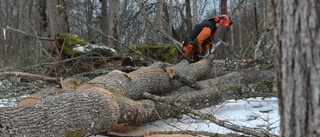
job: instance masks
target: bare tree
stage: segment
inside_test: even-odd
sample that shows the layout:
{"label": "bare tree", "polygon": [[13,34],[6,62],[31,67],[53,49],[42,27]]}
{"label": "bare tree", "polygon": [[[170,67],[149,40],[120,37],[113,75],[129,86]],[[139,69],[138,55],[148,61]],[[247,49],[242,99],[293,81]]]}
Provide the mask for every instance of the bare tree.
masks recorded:
{"label": "bare tree", "polygon": [[[101,21],[100,21],[102,32],[106,34],[106,35],[115,39],[118,40],[120,39],[120,2],[117,0],[101,0]],[[111,39],[103,38],[103,40],[104,44],[110,47],[116,48],[120,48],[118,43],[115,41]]]}
{"label": "bare tree", "polygon": [[68,17],[66,11],[66,4],[64,0],[56,0],[52,1],[47,1],[47,12],[48,16],[49,26],[50,35],[53,36],[58,33],[66,33],[70,32],[70,30],[68,22]]}
{"label": "bare tree", "polygon": [[93,17],[94,5],[94,1],[88,0],[86,0],[86,10],[87,26],[87,40],[92,40],[93,36],[92,31],[93,31],[89,25],[93,25]]}
{"label": "bare tree", "polygon": [[320,83],[319,85],[320,76],[319,63],[320,45],[319,41],[320,37],[320,28],[319,24],[320,10],[320,5],[318,1],[312,0],[297,1],[290,3],[291,2],[273,0],[272,2],[273,12],[274,37],[276,42],[277,49],[276,64],[277,80],[276,84],[279,101],[279,110],[281,117],[280,127],[281,131],[280,136],[290,137],[297,136],[304,136],[313,137],[320,136],[320,129],[319,131],[320,123],[319,119],[320,111],[319,95]]}
{"label": "bare tree", "polygon": [[259,36],[258,21],[257,8],[257,4],[256,0],[253,0],[253,4],[254,18],[255,33],[254,45],[255,44],[256,45],[257,44],[257,40],[259,37],[257,36]]}
{"label": "bare tree", "polygon": [[192,23],[193,25],[192,21],[191,8],[190,0],[185,0],[186,8],[186,19],[187,31],[188,33],[192,31],[191,30],[193,29]]}
{"label": "bare tree", "polygon": [[[101,22],[100,20],[101,24],[101,28],[102,32],[106,33],[107,34],[106,32],[108,32],[108,26],[107,21],[108,23],[108,17],[107,19],[108,15],[108,11],[107,13],[108,5],[107,0],[102,0],[100,1],[102,6],[101,7]],[[103,43],[107,45],[108,43],[108,39],[103,39]]]}
{"label": "bare tree", "polygon": [[191,26],[193,26],[197,23],[198,11],[197,12],[198,8],[198,7],[197,3],[198,5],[198,0],[192,0],[192,21],[193,25]]}
{"label": "bare tree", "polygon": [[[228,14],[228,8],[227,10],[228,7],[228,3],[227,5],[228,1],[229,0],[220,0],[220,14]],[[222,41],[226,42],[228,37],[227,38],[228,33],[224,31],[223,32],[222,30],[221,35],[220,37]]]}

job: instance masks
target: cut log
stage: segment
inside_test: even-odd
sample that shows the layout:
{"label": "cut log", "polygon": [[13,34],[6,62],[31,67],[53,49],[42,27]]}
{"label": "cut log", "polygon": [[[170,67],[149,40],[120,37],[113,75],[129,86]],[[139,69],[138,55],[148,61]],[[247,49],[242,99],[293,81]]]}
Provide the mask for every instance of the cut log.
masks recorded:
{"label": "cut log", "polygon": [[209,59],[204,59],[198,62],[190,64],[186,61],[182,61],[175,65],[173,65],[161,62],[157,62],[147,67],[143,67],[135,71],[128,73],[123,72],[118,70],[113,71],[105,75],[100,76],[93,79],[86,83],[93,83],[103,85],[103,87],[107,89],[114,88],[122,91],[130,98],[136,100],[141,99],[144,92],[147,92],[153,94],[162,95],[177,88],[182,86],[184,84],[189,86],[193,86],[196,81],[200,79],[205,79],[211,72],[211,65]]}
{"label": "cut log", "polygon": [[30,96],[31,97],[27,97],[19,101],[17,105],[20,106],[24,106],[32,103],[37,102],[41,100],[42,99],[38,97],[34,97]]}
{"label": "cut log", "polygon": [[228,75],[221,76],[217,78],[200,81],[195,84],[195,87],[198,89],[204,89],[215,86],[221,84],[231,84],[250,83],[254,83],[259,82],[268,81],[272,82],[274,78],[275,74],[275,73],[273,69],[265,70],[257,70],[251,69],[253,70],[247,70],[246,72],[238,71],[227,74]]}
{"label": "cut log", "polygon": [[120,115],[119,113],[119,109],[114,96],[110,93],[92,90],[87,90],[83,92],[65,92],[52,97],[48,97],[38,102],[21,107],[9,107],[0,109],[0,119],[1,129],[0,136],[66,136],[71,135],[86,136],[100,132],[102,130],[111,128],[117,123]]}

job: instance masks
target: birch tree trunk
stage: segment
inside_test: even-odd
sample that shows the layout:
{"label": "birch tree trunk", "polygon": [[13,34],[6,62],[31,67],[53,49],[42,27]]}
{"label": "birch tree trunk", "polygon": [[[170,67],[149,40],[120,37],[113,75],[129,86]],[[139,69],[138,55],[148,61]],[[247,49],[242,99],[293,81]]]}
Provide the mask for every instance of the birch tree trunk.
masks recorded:
{"label": "birch tree trunk", "polygon": [[272,3],[273,22],[275,39],[277,48],[276,66],[277,76],[277,80],[276,84],[278,92],[279,102],[279,109],[281,117],[280,127],[281,131],[281,136],[290,137],[301,136],[316,137],[320,136],[320,82],[320,56],[320,28],[319,24],[320,20],[320,3],[316,0],[292,1],[283,1],[273,0]]}

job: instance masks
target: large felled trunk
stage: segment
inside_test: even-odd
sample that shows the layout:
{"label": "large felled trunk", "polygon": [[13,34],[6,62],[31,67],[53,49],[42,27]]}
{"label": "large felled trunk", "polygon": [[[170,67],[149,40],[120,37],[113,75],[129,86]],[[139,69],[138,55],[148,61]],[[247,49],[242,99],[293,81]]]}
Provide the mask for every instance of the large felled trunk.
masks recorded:
{"label": "large felled trunk", "polygon": [[[184,61],[174,65],[158,62],[145,68],[141,68],[130,73],[126,73],[118,71],[114,71],[91,80],[84,84],[74,87],[63,86],[63,89],[55,88],[49,88],[32,95],[40,100],[28,105],[18,107],[4,108],[0,110],[0,119],[1,129],[0,136],[20,136],[24,135],[29,136],[37,136],[51,135],[60,136],[75,135],[86,136],[109,130],[119,124],[132,125],[138,125],[157,120],[173,117],[177,117],[181,115],[181,110],[166,104],[142,98],[145,92],[161,95],[170,100],[176,101],[196,109],[217,105],[227,99],[250,97],[257,93],[258,89],[251,93],[244,89],[248,81],[255,82],[261,80],[273,80],[272,70],[267,71],[258,76],[256,71],[250,71],[246,74],[236,72],[213,80],[198,81],[212,76],[212,67],[210,61],[205,59],[196,63],[190,64]],[[258,85],[249,87],[253,88],[262,86]],[[222,84],[216,81],[225,81]],[[193,87],[200,90],[194,91]],[[270,77],[265,76],[270,73]]]}
{"label": "large felled trunk", "polygon": [[[211,68],[209,59],[207,60],[203,60],[193,64],[189,64],[187,61],[183,61],[178,64],[174,65],[169,64],[161,62],[157,62],[147,67],[141,68],[137,70],[130,73],[126,73],[118,71],[113,71],[108,74],[97,77],[89,81],[88,83],[101,84],[104,88],[109,89],[115,88],[125,93],[125,95],[132,99],[136,100],[141,98],[144,92],[161,95],[171,91],[183,85],[182,83],[191,87],[197,80],[206,78],[206,74],[210,74]],[[171,78],[170,79],[170,75],[175,76]]]}
{"label": "large felled trunk", "polygon": [[60,136],[64,136],[76,134],[83,136],[87,136],[91,134],[97,133],[104,129],[108,129],[112,127],[117,123],[119,116],[119,109],[114,96],[105,92],[93,90],[88,90],[80,93],[72,92],[65,92],[42,100],[32,105],[28,105],[20,107],[14,107],[2,108],[0,109],[1,129],[1,136],[53,136],[51,135]]}

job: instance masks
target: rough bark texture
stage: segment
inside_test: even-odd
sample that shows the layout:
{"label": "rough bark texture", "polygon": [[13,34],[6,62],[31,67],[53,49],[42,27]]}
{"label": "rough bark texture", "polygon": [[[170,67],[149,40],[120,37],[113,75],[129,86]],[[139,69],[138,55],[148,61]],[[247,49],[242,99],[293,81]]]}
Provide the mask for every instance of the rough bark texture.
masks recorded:
{"label": "rough bark texture", "polygon": [[101,130],[108,129],[115,125],[119,118],[119,109],[116,103],[115,98],[111,93],[107,93],[95,90],[88,90],[80,93],[70,92],[62,93],[52,97],[49,97],[32,105],[28,105],[21,107],[16,107],[0,108],[1,136],[66,136],[70,135],[87,136],[96,133],[101,132]]}
{"label": "rough bark texture", "polygon": [[320,86],[319,82],[320,78],[320,68],[319,64],[320,60],[319,56],[320,54],[320,28],[319,24],[320,16],[320,2],[315,0],[293,1],[280,1],[274,0],[272,3],[275,8],[273,11],[273,19],[275,34],[275,39],[277,47],[276,67],[277,73],[277,86],[279,101],[279,109],[281,117],[280,127],[281,131],[281,136],[291,137],[300,136],[304,136],[313,137],[320,136]]}
{"label": "rough bark texture", "polygon": [[[127,73],[116,70],[109,73],[105,75],[97,77],[89,81],[88,83],[92,83],[99,84],[103,85],[105,89],[114,89],[112,88],[118,89],[122,91],[130,98],[136,100],[141,98],[144,92],[160,95],[175,89],[183,85],[180,83],[184,83],[186,85],[191,86],[198,80],[205,79],[210,72],[211,68],[210,61],[209,59],[205,59],[196,63],[190,64],[186,61],[183,61],[175,65],[165,64],[167,63],[159,62],[155,63],[147,67],[141,68],[137,70],[130,73]],[[170,67],[174,67],[175,71],[174,79],[169,78],[168,70]]]}
{"label": "rough bark texture", "polygon": [[[222,70],[212,67],[209,59],[205,59],[196,63],[190,64],[183,61],[175,65],[158,62],[130,73],[126,73],[119,71],[114,71],[102,76],[97,77],[86,83],[79,86],[68,86],[67,83],[71,83],[72,79],[64,80],[65,86],[61,89],[54,87],[46,89],[31,96],[41,98],[41,100],[25,106],[20,107],[4,108],[0,110],[0,136],[20,136],[24,135],[31,136],[48,136],[52,135],[59,136],[75,135],[86,136],[111,129],[119,124],[132,125],[138,125],[157,120],[181,116],[182,112],[180,109],[163,103],[152,101],[147,99],[143,99],[143,94],[148,92],[155,94],[163,95],[166,99],[178,102],[182,104],[189,105],[191,108],[198,109],[218,104],[228,99],[243,98],[270,93],[266,96],[272,95],[272,82],[262,84],[258,83],[247,84],[251,81],[255,82],[260,80],[265,81],[272,81],[273,75],[272,70],[263,72],[258,75],[257,71],[237,72],[222,77],[215,80],[203,80],[217,75],[210,71],[214,70]],[[171,79],[168,73],[173,67],[175,71],[175,76]],[[200,90],[190,87],[189,85],[194,86]],[[224,73],[216,73],[219,75]],[[271,76],[266,77],[270,73]],[[261,87],[265,87],[263,91]],[[259,94],[262,90],[263,94]],[[250,76],[250,79],[245,78]]]}

